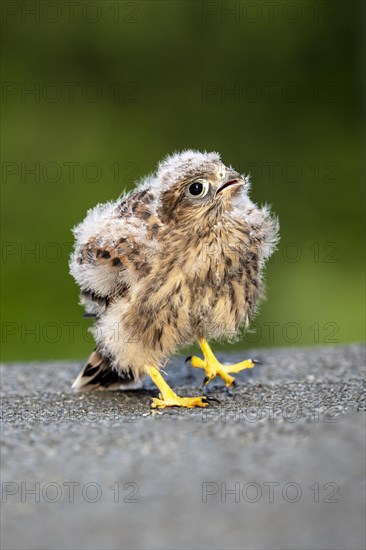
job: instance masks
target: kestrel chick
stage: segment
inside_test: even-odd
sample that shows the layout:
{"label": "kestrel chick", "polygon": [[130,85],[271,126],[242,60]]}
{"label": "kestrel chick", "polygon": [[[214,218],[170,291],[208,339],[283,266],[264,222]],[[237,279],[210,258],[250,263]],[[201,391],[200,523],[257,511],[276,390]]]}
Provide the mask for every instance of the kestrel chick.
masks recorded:
{"label": "kestrel chick", "polygon": [[205,359],[191,357],[192,366],[205,369],[205,384],[218,375],[230,386],[235,380],[230,374],[254,367],[251,359],[229,367],[221,365],[214,356],[207,341],[214,338],[235,336],[243,324],[247,325],[263,292],[262,272],[265,261],[273,252],[277,239],[278,225],[267,207],[258,208],[248,197],[249,183],[247,178],[222,163],[219,154],[188,150],[168,157],[159,164],[155,174],[145,178],[134,191],[112,202],[92,208],[83,222],[74,229],[76,244],[70,263],[71,273],[81,288],[81,301],[88,315],[96,316],[93,332],[97,345],[72,387],[78,391],[130,387],[148,373],[161,392],[158,398],[153,399],[152,407],[164,408],[168,406],[203,407],[208,404],[204,397],[180,398],[167,384],[159,370],[179,347],[198,340]]}

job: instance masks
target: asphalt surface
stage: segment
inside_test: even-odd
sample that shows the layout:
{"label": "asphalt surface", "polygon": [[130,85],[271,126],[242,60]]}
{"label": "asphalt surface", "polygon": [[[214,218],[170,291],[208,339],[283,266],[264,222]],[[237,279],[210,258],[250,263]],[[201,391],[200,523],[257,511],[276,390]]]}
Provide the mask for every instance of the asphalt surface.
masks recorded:
{"label": "asphalt surface", "polygon": [[[192,410],[172,409],[150,414],[149,400],[158,393],[149,381],[138,391],[78,395],[71,392],[70,385],[81,364],[60,362],[2,365],[1,370],[2,392],[2,480],[1,546],[5,549],[217,549],[365,549],[365,498],[364,475],[365,441],[365,395],[364,386],[365,348],[360,345],[336,347],[253,351],[250,356],[261,360],[263,364],[237,375],[237,388],[228,393],[220,382],[212,382],[207,394],[216,400],[209,408]],[[203,373],[184,364],[184,358],[179,357],[169,362],[167,380],[180,395],[199,395]],[[243,360],[243,355],[218,356],[227,362]]]}

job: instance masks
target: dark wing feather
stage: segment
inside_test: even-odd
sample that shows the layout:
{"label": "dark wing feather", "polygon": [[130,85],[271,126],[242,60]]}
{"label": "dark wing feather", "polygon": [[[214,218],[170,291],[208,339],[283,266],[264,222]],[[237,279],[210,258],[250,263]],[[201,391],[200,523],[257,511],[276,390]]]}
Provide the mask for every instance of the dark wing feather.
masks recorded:
{"label": "dark wing feather", "polygon": [[152,244],[155,239],[159,221],[153,214],[147,203],[136,193],[126,198],[112,207],[108,205],[89,213],[86,219],[74,230],[76,238],[75,250],[71,259],[71,272],[80,286],[83,292],[87,294],[86,300],[90,299],[94,302],[110,300],[124,295],[128,290],[129,285],[150,273],[153,254]]}

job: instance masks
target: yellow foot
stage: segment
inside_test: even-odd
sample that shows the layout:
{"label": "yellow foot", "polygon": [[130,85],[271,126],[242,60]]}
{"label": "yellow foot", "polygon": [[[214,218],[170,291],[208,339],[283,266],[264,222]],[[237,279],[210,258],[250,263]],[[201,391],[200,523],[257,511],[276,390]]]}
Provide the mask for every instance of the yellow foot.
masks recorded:
{"label": "yellow foot", "polygon": [[188,408],[199,407],[205,407],[210,403],[202,396],[189,398],[179,397],[168,385],[156,367],[149,367],[147,371],[150,376],[160,391],[159,398],[152,398],[151,408],[163,408],[175,406]]}
{"label": "yellow foot", "polygon": [[174,398],[173,396],[167,399],[155,398],[152,399],[151,408],[163,408],[175,406],[188,408],[201,407],[205,407],[209,404],[204,397],[195,397],[189,398],[180,397],[174,394]]}
{"label": "yellow foot", "polygon": [[233,365],[223,365],[217,360],[207,342],[205,339],[199,339],[199,343],[204,356],[203,360],[198,357],[194,356],[190,358],[192,366],[196,368],[202,368],[205,372],[204,384],[208,384],[211,380],[217,376],[219,376],[224,380],[227,387],[233,385],[235,381],[234,377],[230,376],[230,373],[237,373],[243,370],[254,367],[254,362],[249,359]]}

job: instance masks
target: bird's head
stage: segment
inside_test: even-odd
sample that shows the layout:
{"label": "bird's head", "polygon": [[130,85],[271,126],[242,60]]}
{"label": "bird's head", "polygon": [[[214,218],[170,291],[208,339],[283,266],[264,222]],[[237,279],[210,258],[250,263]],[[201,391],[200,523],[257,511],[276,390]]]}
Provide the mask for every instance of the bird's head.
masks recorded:
{"label": "bird's head", "polygon": [[225,213],[229,213],[235,206],[237,202],[247,191],[248,183],[243,176],[230,167],[224,165],[218,153],[205,153],[189,150],[166,157],[159,165],[156,176],[156,184],[159,188],[160,200],[160,216],[166,223],[170,221],[186,225],[190,224],[194,225],[218,221]]}

